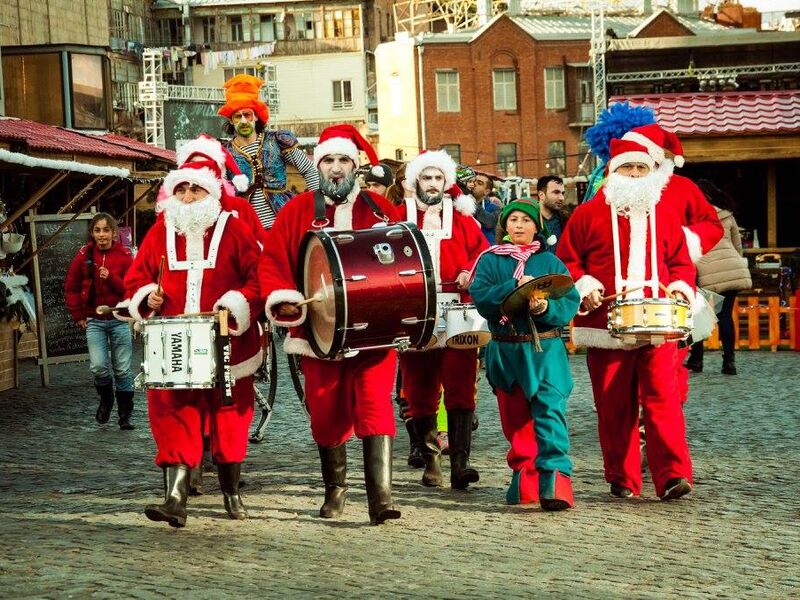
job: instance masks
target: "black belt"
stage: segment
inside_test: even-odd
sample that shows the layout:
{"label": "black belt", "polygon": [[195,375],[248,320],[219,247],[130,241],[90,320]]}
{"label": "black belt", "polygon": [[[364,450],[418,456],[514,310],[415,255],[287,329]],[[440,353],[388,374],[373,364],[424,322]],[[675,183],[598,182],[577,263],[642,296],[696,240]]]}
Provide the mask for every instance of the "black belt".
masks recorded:
{"label": "black belt", "polygon": [[[492,340],[502,342],[518,343],[535,341],[532,334],[518,335],[510,335],[492,334]],[[560,337],[560,329],[552,329],[544,332],[538,332],[539,339],[546,339]]]}

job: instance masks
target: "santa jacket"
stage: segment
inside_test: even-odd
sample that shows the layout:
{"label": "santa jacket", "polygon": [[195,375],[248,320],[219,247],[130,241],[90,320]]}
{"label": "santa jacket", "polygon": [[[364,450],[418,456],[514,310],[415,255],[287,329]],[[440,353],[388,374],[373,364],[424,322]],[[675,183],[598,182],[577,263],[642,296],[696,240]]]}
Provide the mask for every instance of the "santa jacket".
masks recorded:
{"label": "santa jacket", "polygon": [[[258,271],[259,282],[262,293],[266,296],[266,315],[275,325],[291,328],[284,342],[284,350],[288,353],[316,357],[307,340],[307,335],[302,326],[307,316],[307,306],[301,306],[301,315],[294,317],[281,317],[274,310],[279,303],[303,301],[304,297],[300,290],[303,283],[296,280],[297,266],[301,242],[307,231],[313,229],[314,215],[314,191],[308,191],[296,196],[280,210],[274,223],[268,234]],[[330,200],[326,200],[327,226],[337,231],[367,229],[382,222],[364,200],[357,197],[361,189],[356,185],[343,205],[335,206]],[[393,223],[399,221],[397,209],[384,197],[365,190],[380,209]]]}
{"label": "santa jacket", "polygon": [[[599,290],[603,296],[615,294],[615,277],[614,254],[611,219],[611,209],[606,200],[603,187],[592,199],[578,206],[567,223],[560,240],[556,254],[565,264],[573,279],[582,299],[594,290]],[[691,301],[695,295],[696,271],[690,258],[680,224],[668,206],[659,201],[656,205],[656,221],[658,280],[671,291],[680,291]],[[584,316],[578,315],[574,319],[573,342],[577,345],[616,349],[631,349],[633,345],[624,345],[620,339],[612,337],[607,328],[609,307],[612,299]],[[622,276],[626,278],[630,252],[631,231],[629,219],[618,216]],[[644,277],[650,279],[650,238],[649,228],[644,250]],[[650,286],[644,289],[645,297],[652,297]]]}
{"label": "santa jacket", "polygon": [[[97,315],[95,308],[102,305],[114,306],[125,297],[123,279],[133,260],[131,250],[115,240],[109,249],[104,251],[98,248],[93,240],[80,249],[70,264],[65,280],[65,297],[66,305],[75,322],[89,318],[109,320],[114,319],[113,315]],[[106,279],[99,278],[99,270],[104,265],[110,273]],[[91,275],[87,259],[92,256]]]}
{"label": "santa jacket", "polygon": [[682,226],[691,259],[695,262],[714,247],[723,236],[723,228],[714,206],[710,203],[697,185],[688,178],[673,174],[670,178],[659,202],[670,211]]}
{"label": "santa jacket", "polygon": [[[473,216],[476,209],[475,201],[472,196],[462,195],[452,201],[449,195],[445,195],[443,202],[453,201],[452,233],[450,238],[441,240],[439,273],[443,291],[448,292],[458,291],[453,283],[461,272],[470,272],[479,256],[489,245],[481,230],[480,224]],[[404,209],[406,220],[415,223],[423,232],[431,229],[425,221],[426,212],[417,208],[413,198],[400,210]],[[461,291],[462,301],[469,301],[469,295]],[[442,219],[444,227],[444,216],[440,213]]]}
{"label": "santa jacket", "polygon": [[[251,317],[258,314],[263,303],[258,284],[257,273],[260,250],[248,228],[242,221],[223,210],[215,225],[206,230],[204,236],[190,239],[178,234],[162,219],[158,220],[147,233],[130,270],[125,278],[125,288],[129,311],[133,318],[139,320],[152,316],[171,316],[216,310],[223,307],[229,309],[234,323],[230,328],[232,375],[238,379],[255,373],[262,360],[260,337],[257,324],[251,322]],[[158,287],[158,273],[162,255],[166,258],[162,281],[164,302],[157,315],[147,307],[147,296]],[[195,262],[194,268],[188,270],[189,261]]]}

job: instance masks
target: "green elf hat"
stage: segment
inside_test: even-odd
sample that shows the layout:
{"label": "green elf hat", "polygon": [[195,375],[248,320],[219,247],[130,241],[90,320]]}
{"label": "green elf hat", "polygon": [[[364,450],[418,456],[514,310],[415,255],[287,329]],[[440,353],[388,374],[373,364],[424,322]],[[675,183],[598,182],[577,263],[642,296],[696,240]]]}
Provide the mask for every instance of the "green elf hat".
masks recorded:
{"label": "green elf hat", "polygon": [[509,216],[513,211],[517,210],[525,213],[532,218],[535,223],[537,223],[538,233],[543,239],[549,238],[549,232],[541,217],[539,204],[536,200],[529,198],[521,198],[510,202],[502,209],[499,220],[503,228],[506,229],[506,222]]}

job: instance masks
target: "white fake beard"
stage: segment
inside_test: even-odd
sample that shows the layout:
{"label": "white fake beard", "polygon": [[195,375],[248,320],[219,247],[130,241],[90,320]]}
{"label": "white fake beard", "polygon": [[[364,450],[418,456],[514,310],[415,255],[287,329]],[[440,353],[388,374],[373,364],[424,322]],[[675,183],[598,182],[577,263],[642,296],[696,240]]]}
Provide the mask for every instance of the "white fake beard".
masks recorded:
{"label": "white fake beard", "polygon": [[632,214],[639,213],[649,214],[650,210],[657,204],[660,199],[662,190],[666,185],[673,172],[673,164],[669,161],[664,161],[660,167],[652,171],[646,176],[637,178],[625,176],[615,172],[610,174],[605,185],[605,193],[606,203],[614,207],[617,213],[622,216],[628,217]]}
{"label": "white fake beard", "polygon": [[216,222],[221,211],[221,205],[219,200],[210,195],[203,199],[187,204],[178,199],[173,195],[163,203],[165,221],[174,227],[179,234],[187,237],[202,236],[206,230]]}

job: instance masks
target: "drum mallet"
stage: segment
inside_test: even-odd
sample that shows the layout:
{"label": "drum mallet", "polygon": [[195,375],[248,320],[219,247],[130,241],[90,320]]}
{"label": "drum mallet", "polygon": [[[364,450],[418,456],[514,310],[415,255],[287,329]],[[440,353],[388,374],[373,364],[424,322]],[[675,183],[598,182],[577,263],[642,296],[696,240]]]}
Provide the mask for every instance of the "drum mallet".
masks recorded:
{"label": "drum mallet", "polygon": [[105,315],[112,314],[118,312],[123,312],[128,310],[128,306],[114,307],[107,305],[100,305],[96,307],[95,312],[99,315]]}
{"label": "drum mallet", "polygon": [[303,300],[293,304],[294,306],[299,307],[309,304],[313,302],[319,302],[323,300],[322,296],[320,294],[316,294],[310,298]]}
{"label": "drum mallet", "polygon": [[164,269],[165,260],[165,256],[163,254],[160,259],[160,263],[157,280],[157,286],[156,295],[161,296],[162,294],[162,281]]}

